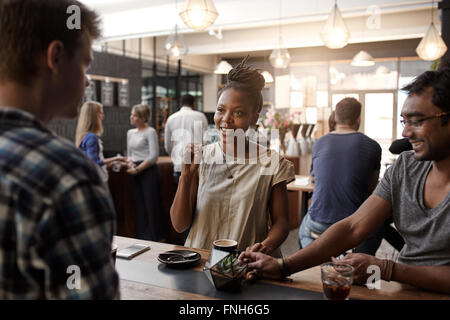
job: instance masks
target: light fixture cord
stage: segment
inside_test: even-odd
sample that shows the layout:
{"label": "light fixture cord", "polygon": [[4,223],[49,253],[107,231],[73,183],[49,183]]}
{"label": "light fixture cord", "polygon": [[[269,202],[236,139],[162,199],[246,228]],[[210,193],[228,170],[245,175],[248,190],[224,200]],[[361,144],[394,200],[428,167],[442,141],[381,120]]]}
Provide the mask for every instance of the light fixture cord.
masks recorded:
{"label": "light fixture cord", "polygon": [[431,15],[431,23],[434,24],[433,17],[434,2],[434,0],[432,0]]}
{"label": "light fixture cord", "polygon": [[333,16],[333,31],[335,28],[336,18],[337,4],[337,0],[335,0],[334,12],[332,13],[334,13]]}
{"label": "light fixture cord", "polygon": [[175,41],[177,41],[177,22],[178,8],[178,4],[177,0],[175,0],[176,9],[176,13],[175,15],[176,19],[175,24]]}
{"label": "light fixture cord", "polygon": [[281,23],[282,7],[282,0],[280,0],[279,11],[279,46],[281,49]]}

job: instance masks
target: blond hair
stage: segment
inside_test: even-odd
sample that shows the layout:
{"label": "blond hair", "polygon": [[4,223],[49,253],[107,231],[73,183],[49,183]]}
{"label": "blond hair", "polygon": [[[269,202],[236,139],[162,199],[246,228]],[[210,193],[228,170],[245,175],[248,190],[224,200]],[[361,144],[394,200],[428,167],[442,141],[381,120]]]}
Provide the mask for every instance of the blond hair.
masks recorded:
{"label": "blond hair", "polygon": [[102,122],[98,115],[103,104],[96,102],[92,101],[88,101],[83,104],[81,108],[77,124],[75,142],[78,148],[87,132],[92,132],[100,136],[103,132],[103,127]]}
{"label": "blond hair", "polygon": [[132,109],[137,117],[143,120],[147,123],[150,121],[151,117],[151,111],[148,105],[143,104],[139,104],[134,106],[133,105]]}

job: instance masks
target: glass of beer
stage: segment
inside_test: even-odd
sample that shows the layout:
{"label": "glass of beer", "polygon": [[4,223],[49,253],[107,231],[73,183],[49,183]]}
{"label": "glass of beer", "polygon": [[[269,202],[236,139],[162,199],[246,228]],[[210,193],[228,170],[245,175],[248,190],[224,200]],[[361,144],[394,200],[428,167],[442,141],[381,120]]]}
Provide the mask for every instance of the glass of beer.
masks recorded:
{"label": "glass of beer", "polygon": [[321,265],[321,275],[323,287],[323,291],[325,299],[330,300],[344,300],[348,299],[353,281],[354,269],[351,265],[347,264],[336,264],[332,262],[326,262]]}

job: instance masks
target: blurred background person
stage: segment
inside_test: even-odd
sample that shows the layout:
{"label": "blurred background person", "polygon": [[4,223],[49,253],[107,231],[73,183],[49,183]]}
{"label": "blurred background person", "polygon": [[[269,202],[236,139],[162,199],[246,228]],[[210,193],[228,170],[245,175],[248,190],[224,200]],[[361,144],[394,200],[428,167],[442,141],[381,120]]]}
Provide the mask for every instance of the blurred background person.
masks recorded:
{"label": "blurred background person", "polygon": [[171,158],[174,164],[174,180],[177,186],[181,174],[182,156],[186,146],[189,143],[198,143],[203,144],[203,138],[208,129],[208,122],[206,116],[201,112],[194,110],[195,106],[195,99],[191,94],[187,94],[181,97],[181,106],[180,110],[169,116],[165,125],[165,135],[164,144],[166,151]]}
{"label": "blurred background person", "polygon": [[389,150],[392,154],[396,154],[397,155],[405,151],[409,151],[413,149],[411,143],[410,143],[408,138],[404,138],[402,139],[398,139],[392,142],[392,143],[389,148]]}
{"label": "blurred background person", "polygon": [[108,187],[108,174],[107,167],[111,166],[115,163],[120,162],[125,164],[123,157],[118,156],[105,159],[103,153],[103,144],[100,138],[103,133],[103,126],[102,122],[104,117],[103,106],[99,102],[90,101],[83,104],[80,110],[76,131],[76,136],[75,140],[76,146],[82,150],[90,159],[98,165],[100,176]]}
{"label": "blurred background person", "polygon": [[159,154],[159,145],[156,130],[148,125],[151,115],[149,106],[140,104],[133,106],[130,116],[130,123],[136,129],[130,129],[127,133],[127,157],[128,166],[127,173],[131,174],[132,182],[132,189],[135,212],[135,227],[136,237],[140,239],[163,242],[166,231],[164,227],[162,216],[160,191],[161,181],[159,172],[156,164]]}
{"label": "blurred background person", "polygon": [[[314,178],[315,186],[311,203],[307,213],[303,219],[299,229],[299,244],[303,248],[309,245],[332,225],[352,214],[370,195],[377,185],[379,175],[381,156],[381,148],[377,142],[358,131],[360,124],[361,106],[360,102],[353,98],[345,98],[337,103],[334,118],[336,123],[335,130],[317,140],[314,145],[312,152],[311,174]],[[355,252],[360,252],[374,255],[380,244],[383,236],[383,229],[382,227],[355,248]]]}

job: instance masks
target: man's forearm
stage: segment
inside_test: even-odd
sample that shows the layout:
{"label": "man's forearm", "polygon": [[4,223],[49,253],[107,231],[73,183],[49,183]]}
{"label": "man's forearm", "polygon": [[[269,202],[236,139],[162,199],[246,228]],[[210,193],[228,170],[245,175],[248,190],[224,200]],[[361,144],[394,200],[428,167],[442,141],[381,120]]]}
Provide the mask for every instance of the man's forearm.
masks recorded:
{"label": "man's forearm", "polygon": [[408,284],[424,289],[450,294],[450,266],[416,266],[396,263],[393,268],[391,280]]}
{"label": "man's forearm", "polygon": [[334,224],[329,228],[316,240],[307,247],[299,251],[287,259],[287,263],[291,271],[295,272],[306,269],[319,264],[335,256],[342,254],[347,250],[353,248],[360,243],[388,218],[392,209],[390,202],[376,195],[372,194],[360,207],[357,211],[348,217]]}
{"label": "man's forearm", "polygon": [[[323,233],[320,237],[305,248],[298,251],[296,253],[285,259],[291,273],[297,272],[320,264],[326,261],[329,261],[332,256],[336,256],[355,246],[359,243],[359,239],[353,235],[349,225],[342,220],[339,222],[333,225]],[[342,238],[342,234],[347,235]]]}

